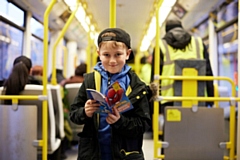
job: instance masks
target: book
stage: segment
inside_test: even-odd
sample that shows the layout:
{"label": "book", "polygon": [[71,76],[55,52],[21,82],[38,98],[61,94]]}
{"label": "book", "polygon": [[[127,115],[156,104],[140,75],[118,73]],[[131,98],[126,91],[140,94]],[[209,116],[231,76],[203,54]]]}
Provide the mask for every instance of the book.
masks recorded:
{"label": "book", "polygon": [[109,86],[105,94],[105,95],[98,91],[93,89],[88,89],[86,90],[89,98],[92,99],[96,100],[97,102],[101,104],[99,108],[96,112],[101,113],[112,113],[112,108],[115,107],[116,107],[119,112],[122,113],[127,111],[133,108],[133,107],[129,99],[126,95],[124,91],[119,84],[118,80]]}

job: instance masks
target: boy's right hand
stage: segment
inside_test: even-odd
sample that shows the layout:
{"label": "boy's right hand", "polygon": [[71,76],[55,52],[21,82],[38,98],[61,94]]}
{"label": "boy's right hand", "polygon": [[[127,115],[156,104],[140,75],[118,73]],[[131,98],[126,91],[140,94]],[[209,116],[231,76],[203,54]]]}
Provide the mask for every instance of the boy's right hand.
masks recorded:
{"label": "boy's right hand", "polygon": [[84,108],[85,108],[85,112],[87,116],[88,117],[92,117],[95,111],[99,109],[100,104],[95,100],[92,100],[90,99],[86,101]]}

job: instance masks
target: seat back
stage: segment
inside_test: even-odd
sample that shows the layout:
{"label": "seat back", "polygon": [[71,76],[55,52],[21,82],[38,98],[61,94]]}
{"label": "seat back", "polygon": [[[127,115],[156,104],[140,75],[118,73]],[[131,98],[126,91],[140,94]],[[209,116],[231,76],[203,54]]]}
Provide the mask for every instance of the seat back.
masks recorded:
{"label": "seat back", "polygon": [[70,105],[74,102],[74,98],[76,97],[80,87],[81,87],[82,83],[70,83],[72,84],[67,84],[66,83],[65,88],[67,91],[67,96],[66,94],[68,102]]}
{"label": "seat back", "polygon": [[177,160],[175,159],[184,160],[193,160],[223,159],[224,153],[224,149],[220,148],[220,142],[226,142],[226,139],[224,139],[224,116],[222,108],[212,108],[198,107],[197,111],[195,111],[191,108],[173,107],[166,107],[165,110],[164,138],[164,141],[169,143],[168,147],[164,149],[165,160]]}
{"label": "seat back", "polygon": [[37,106],[29,105],[18,105],[16,109],[11,106],[13,105],[0,105],[0,159],[3,160],[36,160],[37,158],[37,148],[32,145],[33,141],[37,139]]}
{"label": "seat back", "polygon": [[[54,152],[60,145],[60,139],[56,138],[56,127],[55,120],[54,109],[52,100],[52,96],[50,87],[47,87],[47,93],[48,101],[47,99],[48,109],[48,153],[50,154]],[[37,107],[37,139],[40,140],[42,139],[42,101],[38,100],[19,100],[19,105],[36,105]],[[43,90],[43,86],[41,85],[28,84],[24,87],[26,88],[19,94],[22,95],[42,95]],[[40,153],[42,149],[42,147],[38,147],[38,152]]]}
{"label": "seat back", "polygon": [[[195,86],[194,83],[195,82],[187,80],[189,81],[186,82],[185,80],[185,82],[181,80],[176,80],[174,83],[174,96],[199,96],[204,97],[205,95],[205,90],[206,86],[204,81],[198,81]],[[189,60],[176,60],[174,61],[175,65],[175,75],[188,75],[189,77],[189,73],[188,72],[187,74],[185,69],[187,69],[191,68],[198,72],[196,74],[196,76],[202,76],[206,75],[206,60],[198,59],[193,59]],[[182,106],[189,103],[183,101],[181,102],[177,101],[179,102],[174,102],[174,106]],[[198,106],[205,106],[205,103],[201,101],[199,103],[198,101]],[[183,87],[185,86],[192,89],[193,90],[189,90],[185,91],[187,89]]]}
{"label": "seat back", "polygon": [[[82,83],[70,83],[72,84],[67,84],[66,83],[65,88],[67,91],[67,95],[66,93],[67,99],[67,100],[70,106],[74,101],[75,97],[76,97],[80,87],[81,87]],[[70,120],[70,124],[73,134],[73,141],[78,141],[78,137],[77,134],[82,131],[84,125],[78,125],[74,123],[71,121]]]}
{"label": "seat back", "polygon": [[65,136],[64,127],[64,119],[63,106],[61,90],[61,86],[59,85],[48,85],[48,86],[51,90],[53,104],[55,117],[56,127],[56,133],[57,137],[61,138],[62,140]]}

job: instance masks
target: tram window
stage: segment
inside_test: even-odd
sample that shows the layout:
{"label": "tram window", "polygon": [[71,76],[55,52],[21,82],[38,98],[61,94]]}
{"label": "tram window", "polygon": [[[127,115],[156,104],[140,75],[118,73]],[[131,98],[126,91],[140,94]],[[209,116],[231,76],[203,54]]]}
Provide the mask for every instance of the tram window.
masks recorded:
{"label": "tram window", "polygon": [[31,33],[42,39],[43,39],[43,33],[44,29],[42,24],[33,18],[31,18]]}
{"label": "tram window", "polygon": [[31,38],[31,54],[32,66],[38,65],[42,66],[43,64],[43,42],[35,37],[33,35]]}
{"label": "tram window", "polygon": [[[218,64],[219,68],[218,72],[219,76],[225,76],[230,78],[234,80],[234,75],[238,72],[237,68],[238,64],[237,56],[238,48],[237,37],[238,33],[237,28],[237,23],[234,24],[224,29],[218,33]],[[228,82],[224,81],[219,81],[219,85],[222,86],[226,86],[230,89],[229,90],[231,94],[231,86]]]}
{"label": "tram window", "polygon": [[22,49],[23,35],[23,31],[20,30],[5,23],[1,21],[0,22],[0,80],[7,79],[11,71],[14,59],[19,56],[22,55]]}
{"label": "tram window", "polygon": [[227,3],[224,3],[221,7],[217,14],[217,18],[218,26],[219,27],[223,26],[225,24],[238,16],[238,2],[236,1],[235,1],[231,2],[231,3],[227,5]]}
{"label": "tram window", "polygon": [[11,3],[8,3],[7,0],[0,0],[0,15],[1,15],[6,18],[13,22],[22,27],[24,26],[24,11],[19,8]]}

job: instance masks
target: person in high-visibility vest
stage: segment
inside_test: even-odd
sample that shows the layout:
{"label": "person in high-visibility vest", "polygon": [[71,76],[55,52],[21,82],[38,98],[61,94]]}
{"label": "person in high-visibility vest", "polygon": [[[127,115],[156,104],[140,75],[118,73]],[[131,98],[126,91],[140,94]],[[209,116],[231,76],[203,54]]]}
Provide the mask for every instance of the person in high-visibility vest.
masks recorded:
{"label": "person in high-visibility vest", "polygon": [[[213,76],[208,51],[201,38],[192,36],[186,31],[184,29],[180,21],[176,19],[169,19],[166,23],[166,34],[160,42],[160,75],[165,76],[171,76],[175,74],[175,67],[174,60],[183,59],[206,59],[206,76]],[[161,81],[161,87],[160,91],[162,96],[174,96],[173,85],[174,80],[165,79]],[[211,97],[215,96],[214,95],[213,81],[206,81],[207,96]],[[161,101],[161,106],[160,113],[164,113],[165,106],[173,106],[173,102],[167,101]],[[212,106],[214,102],[207,102],[206,105]],[[154,60],[153,65],[154,67]]]}

